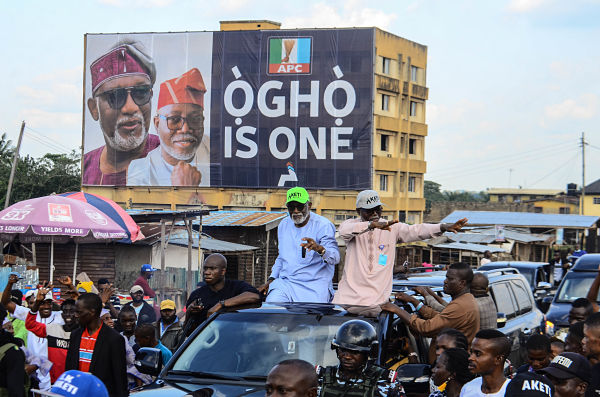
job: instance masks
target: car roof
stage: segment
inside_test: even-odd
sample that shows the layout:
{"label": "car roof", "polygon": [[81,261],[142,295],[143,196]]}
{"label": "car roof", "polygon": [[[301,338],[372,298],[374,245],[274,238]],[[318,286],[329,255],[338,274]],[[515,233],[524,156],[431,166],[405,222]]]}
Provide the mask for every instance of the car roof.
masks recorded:
{"label": "car roof", "polygon": [[367,307],[363,306],[340,305],[325,303],[301,303],[297,302],[291,303],[266,303],[264,302],[260,305],[250,305],[225,309],[225,312],[265,313],[268,314],[317,314],[331,316],[355,316],[374,317],[367,314]]}
{"label": "car roof", "polygon": [[573,266],[573,270],[578,271],[597,271],[600,264],[600,254],[585,254],[578,259]]}
{"label": "car roof", "polygon": [[[419,286],[442,287],[445,279],[446,271],[437,271],[439,272],[434,272],[410,275],[405,279],[393,279],[393,287],[414,286]],[[497,268],[499,269],[481,270],[477,269],[475,272],[485,273],[491,283],[499,280],[497,279],[518,278],[525,278],[514,268]]]}
{"label": "car roof", "polygon": [[536,268],[544,266],[548,264],[544,262],[537,262],[515,261],[496,261],[498,262],[493,262],[483,265],[478,269],[483,270],[489,268],[493,268],[493,269],[510,267],[519,268]]}

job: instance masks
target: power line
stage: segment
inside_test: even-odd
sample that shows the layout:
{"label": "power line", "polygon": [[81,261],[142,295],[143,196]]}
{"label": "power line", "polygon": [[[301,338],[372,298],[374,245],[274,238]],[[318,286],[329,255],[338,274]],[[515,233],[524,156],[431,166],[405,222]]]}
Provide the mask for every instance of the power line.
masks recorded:
{"label": "power line", "polygon": [[52,138],[42,133],[27,126],[26,129],[33,133],[38,135],[38,136],[51,142],[57,146],[61,147],[69,152],[74,149],[70,148],[69,148]]}
{"label": "power line", "polygon": [[[470,168],[474,166],[478,167],[485,163],[503,161],[501,162],[505,162],[508,158],[524,156],[533,153],[538,153],[541,151],[550,150],[556,148],[564,149],[565,145],[571,142],[572,144],[572,140],[560,142],[544,146],[537,147],[533,149],[521,152],[510,154],[504,154],[496,157],[492,157],[482,160],[475,162],[457,165],[455,166],[447,167],[440,171],[444,173],[451,170],[455,169]],[[430,173],[436,173],[435,170]]]}
{"label": "power line", "polygon": [[[496,166],[491,167],[473,168],[472,167],[471,171],[459,172],[455,172],[447,174],[441,177],[440,174],[436,175],[435,178],[442,178],[452,180],[458,178],[464,178],[464,177],[478,174],[486,172],[490,172],[490,170],[494,171],[500,169]],[[525,158],[521,160],[510,161],[510,166],[526,163],[531,161],[538,160],[537,158]],[[561,149],[559,152],[563,154],[568,153]],[[456,175],[453,179],[452,175]],[[431,180],[431,179],[428,175],[428,179]],[[575,148],[571,149],[575,151]],[[546,156],[551,153],[547,153]],[[506,161],[502,162],[506,164]]]}
{"label": "power line", "polygon": [[26,131],[25,135],[29,138],[43,145],[44,145],[54,151],[63,154],[67,154],[71,153],[69,151],[65,151],[63,148],[53,144],[53,143],[46,140],[40,138]]}
{"label": "power line", "polygon": [[558,170],[563,167],[567,164],[571,162],[578,157],[579,153],[577,153],[569,159],[568,160],[549,172],[549,173],[545,175],[541,178],[539,179],[535,182],[531,184],[529,184],[529,186],[533,186],[540,182]]}
{"label": "power line", "polygon": [[[434,178],[447,177],[448,175],[459,174],[460,176],[469,175],[475,173],[485,172],[497,169],[501,166],[509,164],[510,165],[520,164],[538,160],[543,157],[546,157],[561,153],[565,153],[565,148],[563,145],[562,147],[548,148],[536,151],[537,156],[527,155],[521,153],[510,155],[492,162],[484,162],[459,169],[435,173],[436,172],[428,172],[428,178],[432,174]],[[570,149],[575,150],[576,146]],[[516,155],[516,159],[512,159],[515,157]]]}

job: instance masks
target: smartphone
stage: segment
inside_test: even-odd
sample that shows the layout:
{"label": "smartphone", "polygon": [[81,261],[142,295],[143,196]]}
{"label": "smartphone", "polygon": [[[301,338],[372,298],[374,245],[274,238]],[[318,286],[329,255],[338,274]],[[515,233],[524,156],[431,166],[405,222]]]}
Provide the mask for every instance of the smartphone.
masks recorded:
{"label": "smartphone", "polygon": [[304,247],[302,247],[302,258],[306,258],[306,248]]}

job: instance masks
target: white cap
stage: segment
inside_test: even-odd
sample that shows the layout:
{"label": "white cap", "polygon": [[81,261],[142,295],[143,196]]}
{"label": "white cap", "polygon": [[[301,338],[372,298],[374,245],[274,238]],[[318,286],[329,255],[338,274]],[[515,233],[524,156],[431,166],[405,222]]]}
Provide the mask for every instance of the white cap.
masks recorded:
{"label": "white cap", "polygon": [[37,294],[37,289],[32,289],[34,290],[28,290],[25,295],[24,298],[26,299],[30,297],[30,296],[34,296],[34,298]]}
{"label": "white cap", "polygon": [[383,206],[380,199],[378,192],[371,190],[363,190],[358,194],[356,204],[356,208],[369,209],[374,208],[378,206]]}

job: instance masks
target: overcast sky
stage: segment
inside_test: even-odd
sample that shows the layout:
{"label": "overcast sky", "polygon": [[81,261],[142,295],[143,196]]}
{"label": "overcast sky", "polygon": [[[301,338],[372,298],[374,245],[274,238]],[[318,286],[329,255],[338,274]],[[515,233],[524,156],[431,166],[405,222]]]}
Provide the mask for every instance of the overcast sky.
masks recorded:
{"label": "overcast sky", "polygon": [[32,1],[4,2],[0,5],[0,23],[4,38],[0,73],[3,77],[0,113],[0,131],[16,142],[21,120],[26,120],[28,126],[22,148],[23,153],[40,156],[47,152],[66,152],[81,146],[83,33],[219,30],[219,20],[266,19],[282,22],[282,28],[375,26],[428,46],[427,86],[431,89],[426,113],[430,133],[426,141],[427,179],[442,183],[442,189],[483,190],[490,187],[563,188],[569,182],[581,183],[581,150],[578,143],[582,132],[586,133],[586,180],[588,184],[600,177],[600,0],[482,0],[344,1],[305,1],[215,0],[211,1],[173,0]]}

